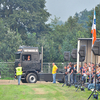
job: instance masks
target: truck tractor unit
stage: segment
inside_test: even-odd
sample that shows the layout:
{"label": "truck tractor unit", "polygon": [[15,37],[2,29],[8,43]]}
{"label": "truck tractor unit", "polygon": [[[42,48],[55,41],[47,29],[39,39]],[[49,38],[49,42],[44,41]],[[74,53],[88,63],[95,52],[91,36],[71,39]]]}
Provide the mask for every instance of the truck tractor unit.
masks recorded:
{"label": "truck tractor unit", "polygon": [[[41,67],[42,55],[44,55],[40,53],[38,47],[21,46],[20,46],[15,54],[15,63],[14,70],[17,66],[18,68],[18,63],[22,63],[21,64],[23,71],[23,73],[21,79],[22,82],[25,83],[36,83],[38,81],[53,81],[52,77],[52,73],[45,73],[41,72]],[[57,81],[62,82],[63,82],[64,78],[64,74],[62,73],[57,73],[56,79],[57,77]],[[15,72],[15,77],[16,75],[16,70]]]}

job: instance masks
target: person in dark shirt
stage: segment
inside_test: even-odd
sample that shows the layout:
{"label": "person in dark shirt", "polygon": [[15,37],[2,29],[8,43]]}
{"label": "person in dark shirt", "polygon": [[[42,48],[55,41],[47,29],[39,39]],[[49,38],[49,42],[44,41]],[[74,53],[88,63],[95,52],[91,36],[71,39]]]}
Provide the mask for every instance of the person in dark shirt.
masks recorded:
{"label": "person in dark shirt", "polygon": [[67,73],[67,67],[65,65],[64,69],[64,73],[65,81],[66,87],[67,85],[68,78]]}
{"label": "person in dark shirt", "polygon": [[74,71],[73,66],[74,65],[70,64],[70,72],[69,70],[70,76],[71,84],[73,84],[73,73]]}
{"label": "person in dark shirt", "polygon": [[74,85],[76,82],[76,78],[77,68],[77,64],[74,64],[74,69],[73,67],[74,71]]}

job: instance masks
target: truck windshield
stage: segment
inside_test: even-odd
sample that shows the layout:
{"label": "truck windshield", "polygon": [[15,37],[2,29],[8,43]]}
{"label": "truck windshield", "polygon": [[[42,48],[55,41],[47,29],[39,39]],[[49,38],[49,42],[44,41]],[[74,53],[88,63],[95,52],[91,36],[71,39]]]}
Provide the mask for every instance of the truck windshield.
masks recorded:
{"label": "truck windshield", "polygon": [[15,59],[20,59],[20,54],[16,54],[15,57]]}

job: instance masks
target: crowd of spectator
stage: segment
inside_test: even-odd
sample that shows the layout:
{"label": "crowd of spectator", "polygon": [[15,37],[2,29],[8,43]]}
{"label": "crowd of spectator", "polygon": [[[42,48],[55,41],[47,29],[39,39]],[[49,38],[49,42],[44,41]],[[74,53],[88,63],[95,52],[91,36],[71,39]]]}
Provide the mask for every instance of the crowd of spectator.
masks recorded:
{"label": "crowd of spectator", "polygon": [[77,64],[72,64],[71,62],[66,66],[64,67],[65,79],[66,85],[71,84],[75,84],[81,80],[82,80],[82,82],[83,84],[89,82],[87,83],[91,83],[90,84],[95,82],[95,71],[96,73],[96,83],[99,83],[100,81],[100,63],[95,65],[95,64],[90,62],[90,63],[87,64],[86,62],[82,65],[84,66],[79,65],[79,71],[77,71]]}

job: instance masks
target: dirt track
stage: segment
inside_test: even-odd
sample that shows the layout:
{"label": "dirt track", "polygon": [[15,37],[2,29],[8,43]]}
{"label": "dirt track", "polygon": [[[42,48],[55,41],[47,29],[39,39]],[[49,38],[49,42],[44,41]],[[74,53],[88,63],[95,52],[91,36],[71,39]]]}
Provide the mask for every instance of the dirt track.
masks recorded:
{"label": "dirt track", "polygon": [[[12,84],[17,85],[18,84],[18,80],[0,80],[0,85],[7,85]],[[51,82],[39,81],[36,82],[38,83],[42,83],[44,84],[53,83]],[[20,85],[29,84],[31,83],[22,83],[21,81]],[[34,84],[33,82],[32,84]]]}

